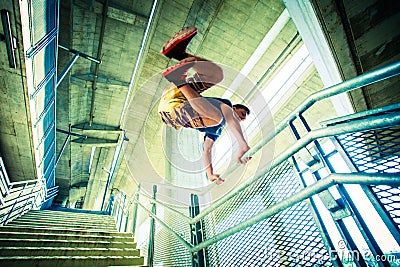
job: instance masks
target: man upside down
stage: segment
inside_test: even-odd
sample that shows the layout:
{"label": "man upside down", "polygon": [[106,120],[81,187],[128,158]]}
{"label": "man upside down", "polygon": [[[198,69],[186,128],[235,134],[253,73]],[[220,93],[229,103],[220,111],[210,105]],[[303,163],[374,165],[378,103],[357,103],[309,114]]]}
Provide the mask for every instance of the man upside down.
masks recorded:
{"label": "man upside down", "polygon": [[[221,134],[223,129],[226,125],[230,128],[238,142],[239,146],[239,152],[237,156],[238,163],[245,164],[252,158],[246,157],[242,159],[243,155],[250,149],[244,137],[240,124],[241,121],[245,120],[250,111],[245,105],[239,104],[232,105],[230,101],[226,99],[209,97],[203,97],[201,93],[223,80],[224,75],[222,69],[216,64],[212,62],[194,55],[187,53],[186,48],[190,41],[197,33],[196,27],[187,27],[178,32],[165,43],[161,52],[166,57],[180,60],[177,64],[169,68],[161,74],[171,83],[164,91],[158,109],[158,111],[164,123],[176,129],[180,129],[182,127],[195,129],[205,133],[204,140],[203,162],[205,167],[207,176],[210,181],[219,184],[223,182],[219,174],[214,173],[211,151],[215,142]],[[196,73],[191,77],[187,77],[188,70],[191,69]]]}

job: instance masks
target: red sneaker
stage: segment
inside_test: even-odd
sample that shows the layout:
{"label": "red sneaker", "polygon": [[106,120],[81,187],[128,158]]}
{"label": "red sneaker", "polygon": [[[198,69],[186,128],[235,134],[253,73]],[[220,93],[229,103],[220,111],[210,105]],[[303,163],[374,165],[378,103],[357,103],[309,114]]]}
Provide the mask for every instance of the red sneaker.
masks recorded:
{"label": "red sneaker", "polygon": [[196,63],[197,59],[194,57],[188,57],[181,61],[177,64],[173,66],[170,67],[161,74],[169,81],[173,83],[178,87],[187,83],[186,80],[187,73],[190,68]]}
{"label": "red sneaker", "polygon": [[174,58],[178,60],[181,60],[187,57],[187,55],[186,50],[187,46],[191,40],[197,33],[197,28],[193,27],[187,27],[185,28],[184,28],[178,32],[172,37],[167,41],[163,45],[161,53],[169,58]]}

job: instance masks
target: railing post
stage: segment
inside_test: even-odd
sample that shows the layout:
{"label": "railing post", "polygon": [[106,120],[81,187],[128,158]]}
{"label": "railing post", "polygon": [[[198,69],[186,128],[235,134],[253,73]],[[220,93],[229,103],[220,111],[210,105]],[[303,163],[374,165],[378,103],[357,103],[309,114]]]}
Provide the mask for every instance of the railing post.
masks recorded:
{"label": "railing post", "polygon": [[[29,201],[32,197],[33,193],[36,188],[37,184],[38,186],[39,180],[38,183],[37,181],[33,187],[32,187],[31,191],[28,196],[29,196],[26,200],[24,206],[22,210],[23,213],[25,209],[28,204]],[[33,202],[36,198],[36,197],[39,193],[38,191],[37,193],[34,197],[33,195],[34,200],[33,198],[31,209],[33,206]]]}
{"label": "railing post", "polygon": [[[148,264],[146,264],[150,267],[153,267],[154,249],[154,242],[155,236],[154,238],[155,232],[155,219],[152,217],[150,217],[150,231],[149,236],[148,255]],[[156,185],[153,185],[153,197],[154,201],[156,199],[157,187]],[[152,212],[155,216],[156,212],[156,204],[154,203],[152,203]]]}
{"label": "railing post", "polygon": [[126,195],[124,193],[122,203],[120,205],[120,212],[117,220],[118,222],[118,230],[121,231],[123,221],[124,211],[125,203],[126,199]]}
{"label": "railing post", "polygon": [[[351,216],[359,230],[372,253],[379,256],[379,258],[382,258],[384,254],[375,240],[372,233],[359,212],[346,188],[342,185],[338,185],[336,188],[340,195],[344,203],[342,210],[346,210],[350,212],[344,217],[335,218],[333,215],[334,212],[327,208],[331,213],[332,217],[335,221],[337,226],[341,232],[344,238],[347,239],[347,243],[353,251],[359,251],[343,221],[343,218]],[[318,140],[314,140],[313,142],[315,146],[319,157],[323,160],[325,165],[330,173],[336,173],[333,167],[326,156],[324,151]],[[311,128],[302,113],[301,111],[298,115],[298,117],[303,125],[307,132],[312,132]],[[316,180],[320,180],[321,178],[319,173],[320,172],[316,171],[312,173]],[[390,266],[389,263],[382,261],[377,262],[378,266]],[[356,259],[358,264],[364,265],[365,263],[364,259],[361,257],[359,261]],[[293,132],[294,126],[290,125]],[[295,139],[299,139],[297,135]],[[319,197],[323,200],[322,196]]]}
{"label": "railing post", "polygon": [[108,204],[105,210],[106,214],[111,216],[112,214],[113,209],[114,205],[114,199],[115,197],[113,193],[110,196],[108,203]]}
{"label": "railing post", "polygon": [[11,209],[7,215],[7,216],[4,222],[3,221],[3,225],[6,225],[9,218],[12,212],[13,212],[16,205],[16,204],[21,196],[26,187],[28,183],[25,183],[19,194],[14,203]]}
{"label": "railing post", "polygon": [[[314,199],[310,198],[307,202],[309,208],[317,226],[320,232],[320,234],[325,246],[330,252],[331,257],[331,261],[334,267],[342,267],[343,265],[341,262],[337,252],[335,249],[333,242],[326,227],[323,222],[320,213],[318,212],[317,205]],[[294,167],[299,177],[299,181],[303,188],[307,187],[307,186],[302,173],[300,171],[299,165],[296,160],[294,156],[291,157]],[[293,127],[292,129],[296,131]]]}
{"label": "railing post", "polygon": [[132,234],[135,235],[137,219],[138,205],[140,189],[141,189],[141,184],[138,184],[138,186],[135,198],[136,198],[136,201],[134,201],[132,213]]}
{"label": "railing post", "polygon": [[[201,221],[197,221],[195,224],[191,224],[190,226],[191,232],[191,240],[193,245],[195,246],[202,242],[203,240],[203,232],[202,225]],[[205,258],[204,249],[202,249],[192,254],[192,266],[195,267],[205,267]],[[194,194],[191,194],[191,200],[190,215],[192,219],[200,213],[198,196]]]}

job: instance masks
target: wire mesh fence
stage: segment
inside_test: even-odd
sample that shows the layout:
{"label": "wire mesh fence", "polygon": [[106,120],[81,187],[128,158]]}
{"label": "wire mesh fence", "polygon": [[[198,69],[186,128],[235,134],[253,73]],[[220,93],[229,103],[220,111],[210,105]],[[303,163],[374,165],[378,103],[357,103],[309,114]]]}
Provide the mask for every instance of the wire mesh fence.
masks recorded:
{"label": "wire mesh fence", "polygon": [[[342,135],[337,137],[338,140],[358,171],[363,172],[394,173],[400,173],[400,127],[393,127],[391,128],[367,131]],[[383,185],[378,186],[372,186],[370,187],[378,200],[392,218],[400,229],[400,187],[395,187]]]}
{"label": "wire mesh fence", "polygon": [[[272,217],[251,226],[207,248],[206,255],[208,266],[332,266],[328,252],[325,247],[316,225],[306,202],[301,202]],[[250,186],[229,201],[218,207],[215,211],[204,218],[203,222],[206,240],[219,233],[241,222],[274,204],[298,192],[301,188],[296,175],[289,162],[284,162],[267,173],[265,177],[256,181]]]}
{"label": "wire mesh fence", "polygon": [[[187,266],[191,265],[191,254],[175,236],[169,232],[163,227],[159,225],[156,229],[155,242],[155,247],[154,262],[155,266]],[[175,214],[168,210],[164,209],[160,210],[156,211],[164,218],[164,222],[173,227],[173,230],[177,233],[189,243],[190,243],[190,228],[189,224],[184,220]],[[189,215],[189,208],[180,207],[176,209],[181,213]]]}
{"label": "wire mesh fence", "polygon": [[[173,267],[186,266],[191,266],[192,262],[191,253],[181,242],[178,238],[162,225],[155,220],[154,245],[153,266]],[[170,228],[187,242],[191,243],[190,228],[189,223],[180,216],[168,209],[166,209],[161,205],[157,205],[156,210],[157,217],[163,221]],[[149,239],[147,235],[138,246],[141,250],[142,255],[147,258],[148,254]],[[181,203],[174,206],[174,210],[182,214],[189,216],[189,207]],[[141,226],[140,232],[149,233],[150,229],[150,220],[147,218]],[[141,198],[141,203],[145,205],[148,210],[151,210],[151,206],[150,202],[145,200],[145,198]],[[159,192],[164,194],[163,197],[167,197],[161,188]]]}

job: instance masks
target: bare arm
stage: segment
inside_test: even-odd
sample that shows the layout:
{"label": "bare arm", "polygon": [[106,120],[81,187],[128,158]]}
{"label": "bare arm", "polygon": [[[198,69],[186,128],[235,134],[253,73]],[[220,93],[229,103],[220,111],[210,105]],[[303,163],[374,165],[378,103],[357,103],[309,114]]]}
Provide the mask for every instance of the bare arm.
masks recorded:
{"label": "bare arm", "polygon": [[212,182],[218,179],[217,184],[220,184],[224,181],[219,178],[220,175],[214,173],[212,162],[212,150],[214,143],[215,142],[211,139],[207,137],[206,137],[204,142],[203,161],[204,167],[205,167],[208,178],[211,182]]}
{"label": "bare arm", "polygon": [[250,148],[245,140],[239,120],[234,116],[233,111],[231,107],[225,104],[221,104],[221,108],[222,112],[227,124],[232,131],[239,144],[239,152],[237,156],[237,162],[241,164],[246,164],[250,159],[251,158],[247,158],[242,161],[241,159],[242,157]]}

